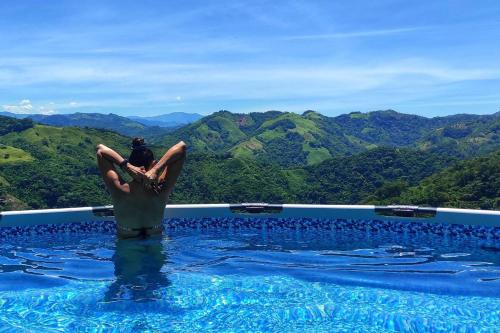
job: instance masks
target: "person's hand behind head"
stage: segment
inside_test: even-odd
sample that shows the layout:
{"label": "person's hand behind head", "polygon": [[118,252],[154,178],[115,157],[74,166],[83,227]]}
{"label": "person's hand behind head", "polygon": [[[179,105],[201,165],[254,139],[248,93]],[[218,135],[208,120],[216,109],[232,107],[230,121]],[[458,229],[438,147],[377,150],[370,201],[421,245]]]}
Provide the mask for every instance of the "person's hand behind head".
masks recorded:
{"label": "person's hand behind head", "polygon": [[152,170],[148,170],[150,171],[145,172],[143,180],[144,182],[143,184],[146,190],[151,190],[158,194],[158,175]]}
{"label": "person's hand behind head", "polygon": [[142,167],[137,167],[129,163],[127,163],[126,168],[127,173],[136,181],[140,182],[138,183],[143,183],[144,181],[143,182],[145,171],[146,170]]}

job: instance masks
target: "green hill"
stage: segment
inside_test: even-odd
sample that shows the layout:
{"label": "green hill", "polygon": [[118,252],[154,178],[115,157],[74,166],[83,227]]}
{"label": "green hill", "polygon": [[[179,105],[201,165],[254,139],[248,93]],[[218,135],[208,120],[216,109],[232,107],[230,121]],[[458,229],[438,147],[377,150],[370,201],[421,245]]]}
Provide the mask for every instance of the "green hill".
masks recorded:
{"label": "green hill", "polygon": [[73,126],[85,128],[85,127],[112,130],[123,135],[134,137],[136,136],[140,136],[148,138],[169,133],[173,129],[157,126],[148,126],[134,120],[114,114],[86,113],[75,113],[71,114],[46,115],[34,114],[29,116],[32,120],[42,124],[54,126]]}
{"label": "green hill", "polygon": [[[458,163],[451,167],[434,174],[420,182],[417,186],[404,189],[400,195],[394,198],[388,199],[396,202],[419,205],[450,207],[476,208],[500,210],[500,150],[485,156]],[[372,201],[387,202],[388,198],[384,197],[381,192],[376,194],[381,198]]]}
{"label": "green hill", "polygon": [[33,123],[32,120],[28,119],[18,119],[10,117],[0,115],[0,136],[11,132],[19,132],[29,128],[33,127]]}
{"label": "green hill", "polygon": [[33,157],[27,152],[21,149],[1,144],[0,145],[0,165],[10,164],[14,164],[22,162],[28,162],[33,160]]}
{"label": "green hill", "polygon": [[251,159],[218,156],[202,154],[190,154],[187,162],[171,199],[172,203],[207,203],[262,202],[284,203],[295,201],[295,194],[285,171],[276,166]]}
{"label": "green hill", "polygon": [[225,111],[220,111],[204,118],[190,125],[166,135],[163,139],[156,141],[167,145],[181,139],[188,143],[192,151],[219,154],[229,153],[234,157],[257,158],[263,161],[277,164],[283,166],[314,164],[336,155],[350,153],[363,150],[364,146],[346,137],[323,121],[324,116],[317,114],[317,119],[310,113],[306,115],[275,111],[270,111],[262,113],[236,114]]}
{"label": "green hill", "polygon": [[451,155],[463,158],[482,155],[496,150],[500,148],[500,116],[498,113],[494,115],[452,123],[447,125],[430,131],[417,143],[417,147],[422,149],[434,151],[443,154]]}
{"label": "green hill", "polygon": [[[464,133],[446,129],[454,127],[441,120],[440,127],[425,134],[441,139],[435,144],[410,148],[378,147],[372,143],[379,139],[365,137],[348,137],[347,133],[355,134],[355,130],[347,131],[327,117],[311,111],[300,115],[273,111],[259,114],[238,115],[227,112],[220,112],[176,131],[181,135],[196,134],[188,138],[192,146],[184,171],[172,196],[171,203],[249,202],[253,201],[348,204],[365,203],[403,203],[498,209],[500,150],[483,157],[460,163],[456,156],[473,155],[494,148],[498,141],[498,129],[496,119],[467,117],[459,120],[469,124]],[[112,202],[97,171],[94,148],[99,142],[108,145],[125,155],[129,154],[130,138],[108,130],[72,127],[58,127],[34,124],[30,121],[0,117],[0,206],[1,210],[35,208],[70,207],[108,204]],[[467,149],[468,141],[477,142],[476,151],[446,151],[442,141],[450,138]],[[380,130],[380,137],[405,143],[402,137]],[[153,147],[158,158],[170,146],[164,144]],[[173,144],[184,137],[169,137]]]}
{"label": "green hill", "polygon": [[[34,125],[33,127],[17,132],[12,132],[0,137],[3,146],[0,149],[0,176],[5,182],[0,186],[4,195],[4,210],[19,207],[41,208],[96,205],[109,203],[110,199],[105,190],[96,167],[95,156],[95,147],[98,143],[106,142],[115,147],[123,153],[127,153],[130,139],[110,131],[69,127],[57,127],[42,125]],[[17,155],[2,160],[2,150],[16,151]]]}
{"label": "green hill", "polygon": [[265,162],[275,163],[283,167],[292,167],[318,164],[330,158],[353,155],[373,148],[385,146],[415,148],[439,152],[458,157],[469,157],[495,150],[500,147],[499,114],[482,116],[478,115],[456,115],[445,117],[428,118],[412,115],[403,114],[390,110],[365,113],[356,112],[336,117],[327,117],[313,111],[306,111],[301,115],[293,113],[274,111],[261,113],[237,114],[226,111],[220,111],[162,137],[156,137],[154,141],[163,144],[172,144],[180,139],[187,142],[191,151],[216,154],[229,154],[234,157],[255,158]]}
{"label": "green hill", "polygon": [[339,204],[359,203],[363,202],[374,192],[390,183],[395,182],[410,185],[416,185],[422,179],[454,163],[456,159],[447,156],[429,152],[423,152],[410,149],[394,148],[377,148],[356,155],[327,160],[317,165],[309,166],[304,169],[306,175],[303,179],[304,185],[298,195],[299,202],[308,203]]}
{"label": "green hill", "polygon": [[425,133],[436,125],[431,119],[419,116],[403,114],[392,110],[378,111],[366,113],[355,112],[328,119],[328,122],[336,125],[341,128],[346,135],[352,136],[365,143],[380,146],[410,146],[420,139]]}

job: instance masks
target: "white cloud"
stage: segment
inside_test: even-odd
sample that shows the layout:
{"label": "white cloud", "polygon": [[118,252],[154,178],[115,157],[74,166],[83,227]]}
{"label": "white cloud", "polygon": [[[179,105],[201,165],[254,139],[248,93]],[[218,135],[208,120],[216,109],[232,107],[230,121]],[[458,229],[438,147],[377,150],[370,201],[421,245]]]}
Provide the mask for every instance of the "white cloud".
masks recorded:
{"label": "white cloud", "polygon": [[28,114],[33,112],[33,106],[30,100],[26,99],[23,99],[19,104],[15,105],[3,105],[2,107],[4,111],[21,114]]}
{"label": "white cloud", "polygon": [[48,106],[40,106],[38,109],[38,113],[42,114],[47,115],[55,114],[56,112],[52,105],[51,107],[50,105]]}
{"label": "white cloud", "polygon": [[[375,60],[362,64],[352,63],[348,64],[297,62],[243,65],[243,63],[212,64],[208,63],[173,63],[158,61],[140,62],[133,65],[131,61],[119,60],[113,62],[106,60],[82,62],[74,59],[62,61],[56,67],[54,59],[45,58],[43,62],[24,59],[18,68],[26,68],[16,75],[3,79],[0,67],[0,88],[18,86],[25,87],[35,94],[38,86],[50,87],[53,82],[59,88],[63,83],[64,91],[55,88],[53,98],[78,98],[79,102],[69,100],[62,104],[52,105],[46,104],[43,110],[33,107],[28,110],[30,104],[4,105],[4,110],[18,113],[53,112],[64,109],[89,108],[96,110],[127,108],[132,106],[143,107],[145,102],[164,107],[187,107],[203,101],[219,105],[232,101],[235,110],[239,100],[266,100],[264,109],[269,109],[273,105],[291,105],[286,101],[304,99],[313,100],[328,99],[323,109],[331,105],[338,106],[341,100],[347,109],[361,107],[361,99],[374,106],[379,104],[383,95],[389,108],[397,103],[396,97],[405,100],[428,98],[445,92],[451,84],[461,84],[467,81],[471,84],[479,80],[496,80],[500,78],[500,66],[487,67],[478,65],[460,66],[420,58],[380,61]],[[189,101],[185,103],[184,96],[189,96]],[[257,102],[251,102],[256,108]]]}
{"label": "white cloud", "polygon": [[33,106],[32,102],[28,99],[21,100],[18,105],[3,105],[2,107],[4,111],[20,114],[44,114],[48,115],[56,113],[55,107],[55,103],[51,102],[46,105],[43,105],[37,108]]}
{"label": "white cloud", "polygon": [[[292,97],[301,92],[317,96],[327,92],[353,92],[382,87],[387,88],[404,83],[409,86],[421,86],[471,80],[487,80],[500,78],[500,67],[470,67],[457,66],[421,59],[403,59],[396,61],[369,62],[365,64],[348,64],[322,63],[314,65],[302,62],[279,64],[255,64],[244,66],[243,64],[173,63],[159,61],[139,62],[102,60],[98,61],[61,60],[46,58],[42,61],[29,58],[21,59],[6,59],[0,57],[0,62],[4,61],[17,68],[18,73],[3,73],[0,68],[0,87],[27,86],[58,84],[64,83],[68,93],[74,94],[82,91],[80,85],[93,84],[85,89],[85,93],[129,94],[131,91],[134,95],[156,93],[157,88],[175,90],[174,101],[179,102],[184,94],[189,93],[190,99],[196,95],[206,97],[234,96],[247,97],[250,91],[257,91],[259,98],[276,94],[276,98],[286,96]],[[65,107],[76,107],[72,103],[66,103]],[[83,106],[78,102],[78,108]],[[170,101],[172,97],[166,96]]]}

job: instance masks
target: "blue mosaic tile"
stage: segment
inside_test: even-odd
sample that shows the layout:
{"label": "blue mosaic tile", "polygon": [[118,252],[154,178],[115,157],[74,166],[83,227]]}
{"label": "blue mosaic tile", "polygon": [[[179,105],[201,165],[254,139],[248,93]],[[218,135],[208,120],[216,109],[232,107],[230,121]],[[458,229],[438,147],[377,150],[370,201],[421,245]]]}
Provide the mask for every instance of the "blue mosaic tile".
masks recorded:
{"label": "blue mosaic tile", "polygon": [[[282,229],[287,230],[308,231],[362,231],[372,233],[388,232],[414,234],[423,233],[457,237],[471,237],[498,240],[500,239],[500,228],[480,226],[430,223],[418,221],[400,221],[345,219],[299,218],[228,217],[214,217],[210,218],[174,218],[164,220],[164,226],[166,230],[184,228],[201,230],[206,229],[244,229],[278,231]],[[96,233],[114,234],[116,230],[115,221],[89,221],[85,222],[54,225],[52,224],[20,227],[0,227],[0,239],[18,236],[31,236],[61,233],[65,234]]]}
{"label": "blue mosaic tile", "polygon": [[294,229],[299,231],[330,230],[340,231],[345,230],[353,230],[369,232],[390,232],[416,234],[417,233],[428,233],[445,236],[466,237],[472,237],[492,239],[500,239],[500,227],[494,227],[429,223],[418,221],[399,221],[377,220],[341,219],[307,218],[251,218],[229,217],[216,217],[212,218],[202,218],[198,219],[188,218],[181,218],[167,219],[165,222],[167,229],[189,228],[200,229],[215,228],[238,229],[277,230],[282,229]]}
{"label": "blue mosaic tile", "polygon": [[57,224],[47,224],[30,226],[12,227],[0,227],[0,239],[16,236],[35,236],[60,233],[58,234],[76,234],[97,232],[100,233],[116,233],[116,226],[115,221],[91,221],[75,223]]}

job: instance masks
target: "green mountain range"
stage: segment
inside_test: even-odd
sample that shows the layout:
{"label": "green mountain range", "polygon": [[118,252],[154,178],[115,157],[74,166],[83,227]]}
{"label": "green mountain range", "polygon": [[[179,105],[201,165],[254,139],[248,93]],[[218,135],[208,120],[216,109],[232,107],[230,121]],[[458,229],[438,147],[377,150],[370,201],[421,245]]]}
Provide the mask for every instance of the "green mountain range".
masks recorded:
{"label": "green mountain range", "polygon": [[500,147],[499,133],[500,113],[482,116],[478,115],[457,115],[445,117],[428,118],[400,113],[390,110],[365,113],[356,112],[336,117],[327,117],[313,111],[306,111],[301,115],[293,113],[274,111],[262,113],[237,114],[226,111],[217,112],[198,121],[163,136],[154,138],[156,144],[170,145],[181,139],[189,144],[191,151],[215,154],[229,154],[234,157],[253,158],[287,167],[313,165],[333,157],[348,156],[378,147],[386,146],[416,148],[433,151],[447,150],[449,155],[460,157],[469,157],[495,150]]}
{"label": "green mountain range", "polygon": [[114,114],[86,113],[75,113],[71,114],[49,115],[31,115],[30,118],[34,121],[43,124],[55,126],[67,126],[86,127],[112,130],[123,135],[133,137],[140,136],[148,138],[164,134],[171,132],[172,129],[158,126],[148,126],[134,120]]}
{"label": "green mountain range", "polygon": [[[176,130],[172,133],[154,137],[158,144],[152,148],[158,157],[173,143],[183,139],[190,145],[187,163],[172,197],[173,203],[250,202],[254,201],[341,204],[374,203],[386,204],[391,203],[495,209],[500,209],[499,179],[500,139],[499,114],[483,116],[471,115],[458,115],[431,119],[388,111],[366,113],[353,113],[336,117],[326,117],[310,110],[301,115],[274,111],[241,115],[221,111]],[[35,208],[68,207],[110,204],[111,200],[97,171],[94,148],[99,142],[111,146],[127,157],[131,138],[106,129],[50,126],[39,124],[28,119],[17,119],[0,116],[0,210]]]}
{"label": "green mountain range", "polygon": [[68,126],[98,128],[112,130],[124,135],[133,137],[138,136],[149,138],[163,135],[170,132],[175,128],[191,123],[201,118],[201,115],[181,112],[174,112],[157,116],[147,117],[133,116],[125,117],[114,114],[88,113],[56,114],[51,115],[37,114],[19,114],[5,111],[0,113],[0,116],[3,116],[20,119],[30,119],[38,123],[55,126]]}

